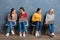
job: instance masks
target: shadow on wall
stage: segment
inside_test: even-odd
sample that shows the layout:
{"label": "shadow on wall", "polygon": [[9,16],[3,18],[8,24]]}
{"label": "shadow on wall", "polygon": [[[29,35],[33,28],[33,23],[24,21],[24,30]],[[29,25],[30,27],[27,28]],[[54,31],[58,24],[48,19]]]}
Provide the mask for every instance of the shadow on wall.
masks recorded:
{"label": "shadow on wall", "polygon": [[[48,12],[45,13],[44,17],[43,17],[43,26],[42,26],[42,31],[41,31],[44,34],[46,33],[46,31],[48,31],[47,23],[45,26],[44,23],[45,23],[45,18],[46,18],[46,15]],[[33,28],[31,24],[32,24],[32,20],[31,19],[32,19],[32,16],[33,14],[30,16],[30,19],[29,19],[28,33],[32,34],[32,31],[34,27]],[[7,32],[7,28],[8,26],[5,25],[7,23],[7,15],[5,19],[5,24],[3,24],[4,27],[3,28],[2,30],[3,30],[3,33],[6,33]],[[18,31],[19,31],[19,27],[18,27],[18,20],[17,20],[17,25],[14,26],[14,29],[12,30],[17,31],[15,33],[18,34]],[[20,13],[17,11],[17,13]],[[33,12],[34,13],[34,12]],[[17,19],[18,19],[18,18]]]}
{"label": "shadow on wall", "polygon": [[42,29],[42,33],[45,34],[48,32],[48,25],[47,24],[43,24],[45,23],[46,15],[48,12],[46,12],[43,18],[43,22]]}
{"label": "shadow on wall", "polygon": [[[6,34],[8,26],[6,25],[8,22],[8,18],[7,20],[8,14],[7,12],[5,19],[4,17],[5,21],[5,23],[1,25],[3,25],[2,30],[2,32],[0,33]],[[15,25],[13,31],[15,29],[16,32],[19,32],[17,31],[18,25]],[[20,11],[17,11],[17,15],[19,12]],[[17,18],[18,19],[18,15]],[[18,20],[16,21],[18,22]],[[17,23],[17,24],[18,24],[19,23]]]}
{"label": "shadow on wall", "polygon": [[7,23],[7,17],[6,15],[4,19],[5,19],[5,20],[4,24],[2,24],[3,28],[2,26],[2,32],[0,33],[6,33],[7,27],[5,24]]}

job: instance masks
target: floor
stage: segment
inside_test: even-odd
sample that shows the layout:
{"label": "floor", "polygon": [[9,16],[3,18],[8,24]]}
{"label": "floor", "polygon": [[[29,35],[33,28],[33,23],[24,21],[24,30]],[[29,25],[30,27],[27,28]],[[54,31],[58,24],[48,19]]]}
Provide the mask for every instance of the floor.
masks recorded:
{"label": "floor", "polygon": [[26,37],[20,37],[17,35],[11,35],[8,37],[7,38],[4,34],[0,34],[0,40],[60,40],[60,34],[56,34],[56,36],[54,37],[50,37],[46,35],[39,35],[41,36],[36,38],[34,35],[28,34],[27,33]]}

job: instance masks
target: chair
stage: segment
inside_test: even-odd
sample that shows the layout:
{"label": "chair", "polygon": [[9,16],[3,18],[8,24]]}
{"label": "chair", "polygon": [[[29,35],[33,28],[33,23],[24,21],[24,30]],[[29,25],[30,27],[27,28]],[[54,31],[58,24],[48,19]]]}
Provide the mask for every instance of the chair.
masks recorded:
{"label": "chair", "polygon": [[[14,32],[14,28],[16,25],[16,23],[15,23],[12,28]],[[4,25],[8,27],[8,24],[6,24]]]}
{"label": "chair", "polygon": [[35,31],[35,26],[37,25],[34,25],[33,23],[31,24],[33,28],[32,31],[32,35],[33,35]]}
{"label": "chair", "polygon": [[26,25],[26,32],[28,35],[28,30],[27,32],[28,28],[28,24],[29,25],[27,21],[25,27]]}

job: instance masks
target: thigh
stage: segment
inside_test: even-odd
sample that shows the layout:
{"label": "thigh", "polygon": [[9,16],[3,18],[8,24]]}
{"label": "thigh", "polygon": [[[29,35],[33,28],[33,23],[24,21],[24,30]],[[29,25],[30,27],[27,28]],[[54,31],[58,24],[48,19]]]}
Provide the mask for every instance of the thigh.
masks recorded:
{"label": "thigh", "polygon": [[16,26],[16,22],[12,22],[12,25],[15,26]]}
{"label": "thigh", "polygon": [[22,26],[25,27],[26,23],[24,22],[22,22]]}
{"label": "thigh", "polygon": [[13,26],[13,25],[12,21],[8,21],[8,26]]}
{"label": "thigh", "polygon": [[22,24],[23,23],[19,22],[19,26],[21,29],[22,25]]}
{"label": "thigh", "polygon": [[52,27],[50,23],[48,26],[49,30],[51,30],[51,26]]}

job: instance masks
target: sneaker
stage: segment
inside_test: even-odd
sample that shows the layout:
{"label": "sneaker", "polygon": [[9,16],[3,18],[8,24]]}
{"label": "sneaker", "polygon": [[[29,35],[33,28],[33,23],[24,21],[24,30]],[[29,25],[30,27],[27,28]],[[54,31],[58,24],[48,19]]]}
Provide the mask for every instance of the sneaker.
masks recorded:
{"label": "sneaker", "polygon": [[6,36],[9,36],[9,33],[7,33]]}
{"label": "sneaker", "polygon": [[35,37],[38,37],[38,32],[36,30]]}
{"label": "sneaker", "polygon": [[26,36],[24,32],[23,35],[24,38]]}
{"label": "sneaker", "polygon": [[37,36],[40,36],[39,32],[37,32]]}
{"label": "sneaker", "polygon": [[55,37],[55,34],[53,33],[52,32],[51,37]]}
{"label": "sneaker", "polygon": [[22,37],[22,34],[20,32],[19,36]]}
{"label": "sneaker", "polygon": [[56,34],[53,33],[50,35],[54,36]]}
{"label": "sneaker", "polygon": [[10,32],[14,35],[15,34],[13,30]]}

